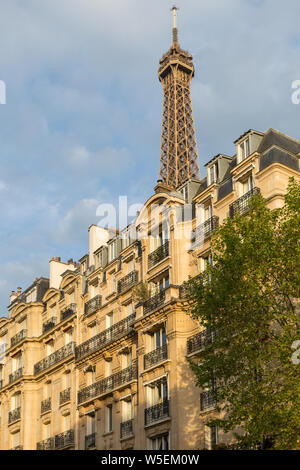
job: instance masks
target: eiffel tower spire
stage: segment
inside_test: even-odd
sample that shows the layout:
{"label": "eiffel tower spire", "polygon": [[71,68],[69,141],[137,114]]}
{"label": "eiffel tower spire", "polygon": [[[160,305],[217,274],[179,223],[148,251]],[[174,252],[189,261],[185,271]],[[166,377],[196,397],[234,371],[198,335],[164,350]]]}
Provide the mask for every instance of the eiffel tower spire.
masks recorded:
{"label": "eiffel tower spire", "polygon": [[173,42],[170,49],[161,59],[158,74],[163,87],[164,96],[163,101],[162,127],[161,144],[160,167],[160,180],[165,184],[173,188],[180,186],[183,182],[192,177],[200,177],[195,131],[191,97],[191,81],[194,74],[194,68],[191,55],[180,48],[178,41],[177,18],[177,9],[175,5],[172,9],[173,13]]}

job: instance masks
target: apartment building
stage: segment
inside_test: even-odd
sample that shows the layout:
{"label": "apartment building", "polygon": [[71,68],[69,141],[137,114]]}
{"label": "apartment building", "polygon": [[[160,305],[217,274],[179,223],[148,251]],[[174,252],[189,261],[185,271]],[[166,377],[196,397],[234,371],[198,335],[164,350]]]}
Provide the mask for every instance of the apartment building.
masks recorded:
{"label": "apartment building", "polygon": [[282,206],[289,178],[299,178],[300,142],[273,129],[263,132],[250,129],[235,141],[236,151],[233,156],[219,154],[208,160],[205,178],[200,179],[190,95],[190,84],[194,72],[191,56],[179,47],[175,16],[171,49],[160,62],[159,76],[164,88],[161,166],[160,179],[135,221],[119,233],[94,225],[89,227],[88,253],[77,262],[63,263],[60,258],[51,258],[49,265],[49,279],[39,278],[24,292],[19,289],[11,294],[8,315],[0,319],[0,449],[87,449],[211,449],[217,442],[230,443],[230,438],[217,429],[205,426],[216,405],[213,391],[198,389],[186,358],[199,356],[204,341],[210,341],[208,334],[184,312],[185,294],[183,283],[190,277],[199,276],[212,261],[211,236],[218,225],[238,212],[246,215],[251,194],[261,192],[271,209]]}

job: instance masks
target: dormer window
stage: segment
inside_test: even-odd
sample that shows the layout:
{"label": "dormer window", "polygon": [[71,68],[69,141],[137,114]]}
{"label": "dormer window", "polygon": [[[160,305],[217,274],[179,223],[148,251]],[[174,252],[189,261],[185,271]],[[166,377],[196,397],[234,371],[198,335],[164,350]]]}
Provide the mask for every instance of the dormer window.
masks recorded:
{"label": "dormer window", "polygon": [[186,184],[181,190],[181,192],[183,196],[185,202],[188,202],[188,187]]}
{"label": "dormer window", "polygon": [[250,141],[248,137],[242,144],[241,142],[240,149],[240,159],[241,161],[248,157],[250,154]]}
{"label": "dormer window", "polygon": [[116,241],[113,241],[109,246],[109,262],[110,262],[115,259],[116,255]]}
{"label": "dormer window", "polygon": [[209,168],[209,176],[210,184],[216,183],[218,179],[218,165],[219,164],[215,163]]}

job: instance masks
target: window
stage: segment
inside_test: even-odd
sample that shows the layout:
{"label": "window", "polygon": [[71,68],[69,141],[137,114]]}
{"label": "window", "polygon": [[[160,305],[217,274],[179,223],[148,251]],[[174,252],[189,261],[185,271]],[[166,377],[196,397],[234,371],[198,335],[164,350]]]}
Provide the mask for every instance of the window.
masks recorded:
{"label": "window", "polygon": [[184,198],[184,201],[187,202],[188,202],[188,186],[186,185],[182,188],[181,192]]}
{"label": "window", "polygon": [[131,420],[133,417],[133,413],[132,400],[130,399],[126,400],[122,400],[122,422],[125,422]]}
{"label": "window", "polygon": [[127,274],[128,274],[134,271],[135,267],[135,263],[134,259],[131,259],[127,264]]}
{"label": "window", "polygon": [[109,246],[109,262],[110,262],[115,259],[116,255],[116,241],[112,242]]}
{"label": "window", "polygon": [[97,335],[97,326],[96,322],[90,325],[88,325],[88,338],[90,339]]}
{"label": "window", "polygon": [[44,398],[47,399],[51,397],[51,391],[52,385],[51,387],[51,382],[50,382],[46,383],[46,384],[44,388]]}
{"label": "window", "polygon": [[16,447],[20,446],[20,431],[17,432],[13,434],[12,435],[12,447],[14,448],[18,448]]}
{"label": "window", "polygon": [[246,180],[242,182],[242,193],[243,195],[247,193],[253,189],[253,179],[252,175],[249,175]]}
{"label": "window", "polygon": [[68,389],[71,388],[71,374],[70,372],[66,372],[68,373],[64,374],[64,389]]}
{"label": "window", "polygon": [[240,146],[240,157],[241,161],[248,157],[250,154],[250,142],[248,137]]}
{"label": "window", "polygon": [[168,388],[167,381],[166,377],[162,378],[162,379],[152,383],[147,386],[147,398],[148,406],[150,407],[159,404],[168,399]]}
{"label": "window", "polygon": [[216,183],[218,179],[218,164],[216,163],[209,168],[209,178],[210,184]]}
{"label": "window", "polygon": [[105,361],[105,377],[108,377],[112,375],[112,361]]}
{"label": "window", "polygon": [[16,393],[16,394],[12,396],[11,403],[11,409],[12,411],[21,407],[21,393]]}
{"label": "window", "polygon": [[204,436],[205,444],[205,448],[211,450],[218,444],[218,427],[214,426],[213,427],[205,426]]}
{"label": "window", "polygon": [[169,434],[165,434],[157,437],[152,438],[147,440],[147,446],[148,450],[168,450],[170,449],[169,442]]}
{"label": "window", "polygon": [[113,414],[112,416],[113,409],[112,408],[112,404],[106,406],[105,413],[105,430],[108,434],[108,432],[112,432],[113,427],[112,418]]}
{"label": "window", "polygon": [[49,423],[43,425],[43,432],[42,430],[43,435],[43,439],[49,439],[51,436],[51,424]]}
{"label": "window", "polygon": [[116,292],[116,279],[115,274],[112,274],[110,278],[110,293],[112,293]]}
{"label": "window", "polygon": [[96,418],[94,413],[90,413],[92,414],[87,415],[86,429],[86,435],[88,436],[96,433]]}
{"label": "window", "polygon": [[65,345],[66,345],[72,342],[73,340],[73,328],[68,329],[70,330],[65,331]]}
{"label": "window", "polygon": [[212,205],[210,204],[204,207],[204,221],[205,221],[209,220],[212,216]]}
{"label": "window", "polygon": [[122,354],[122,368],[124,369],[130,367],[132,364],[132,352],[131,349],[128,353],[124,354]]}
{"label": "window", "polygon": [[158,330],[150,335],[151,343],[151,351],[161,347],[166,344],[166,334],[165,327],[163,327]]}
{"label": "window", "polygon": [[14,357],[13,356],[12,365],[12,372],[15,372],[22,368],[23,364],[22,363],[22,356],[23,355],[19,354]]}
{"label": "window", "polygon": [[50,356],[54,351],[54,341],[52,340],[50,341],[46,344],[46,352],[47,356]]}
{"label": "window", "polygon": [[131,303],[130,303],[125,306],[126,310],[126,316],[128,316],[132,314],[133,312],[134,314],[134,306],[132,301]]}

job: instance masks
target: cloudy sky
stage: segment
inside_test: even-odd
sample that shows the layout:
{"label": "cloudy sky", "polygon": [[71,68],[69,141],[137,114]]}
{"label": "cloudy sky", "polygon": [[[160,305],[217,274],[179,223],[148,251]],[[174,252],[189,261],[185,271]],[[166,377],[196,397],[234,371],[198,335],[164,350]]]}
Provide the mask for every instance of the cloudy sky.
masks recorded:
{"label": "cloudy sky", "polygon": [[[158,177],[161,123],[162,89],[157,77],[158,60],[170,47],[172,16],[169,10],[173,2],[165,0],[0,0],[0,79],[7,84],[7,105],[0,105],[0,316],[5,315],[10,291],[20,286],[24,289],[39,275],[48,276],[49,260],[52,256],[78,259],[86,253],[88,245],[88,225],[97,222],[96,208],[99,203],[115,202],[119,194],[128,196],[129,202],[142,202],[149,196]],[[196,72],[192,87],[192,92],[198,147],[201,168],[216,152],[234,154],[233,141],[248,128],[263,130],[273,127],[299,138],[300,107],[291,103],[291,83],[300,78],[300,0],[181,0],[178,13],[179,43],[193,54]]]}

